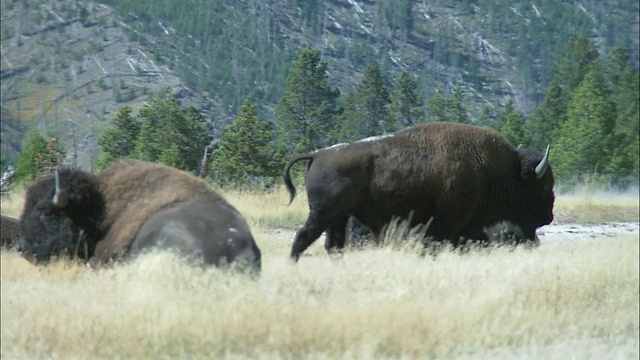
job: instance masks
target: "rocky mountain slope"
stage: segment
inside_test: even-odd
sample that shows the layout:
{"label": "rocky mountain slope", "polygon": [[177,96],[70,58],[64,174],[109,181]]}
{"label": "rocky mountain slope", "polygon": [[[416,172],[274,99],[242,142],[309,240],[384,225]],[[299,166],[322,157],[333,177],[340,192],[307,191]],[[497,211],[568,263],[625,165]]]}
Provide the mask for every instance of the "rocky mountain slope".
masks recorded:
{"label": "rocky mountain slope", "polygon": [[418,78],[421,90],[426,98],[438,87],[450,92],[455,86],[465,91],[464,101],[473,118],[477,118],[484,105],[495,108],[512,99],[519,111],[528,114],[540,103],[549,80],[554,59],[562,55],[564,42],[579,32],[585,32],[605,51],[615,45],[630,47],[634,61],[638,60],[638,1],[540,0],[505,2],[403,0],[390,2],[347,0],[308,1],[254,0],[223,0],[211,3],[199,0],[161,0],[152,2],[109,0],[97,2],[78,0],[8,0],[2,2],[1,94],[3,167],[14,161],[24,132],[31,127],[60,138],[70,152],[78,152],[80,166],[90,169],[99,155],[97,139],[117,109],[126,104],[136,109],[163,87],[171,86],[183,103],[199,106],[219,129],[231,121],[244,97],[251,96],[272,117],[272,105],[281,93],[288,66],[302,47],[319,48],[328,64],[330,81],[344,92],[352,91],[367,63],[378,62],[391,81],[403,70]]}
{"label": "rocky mountain slope", "polygon": [[79,166],[91,169],[99,153],[97,138],[109,124],[109,118],[121,107],[127,105],[138,109],[144,101],[164,87],[171,87],[184,104],[195,104],[206,109],[211,107],[201,105],[214,102],[202,94],[190,89],[165,66],[156,62],[150,52],[131,39],[125,32],[127,28],[110,7],[90,2],[66,1],[6,1],[2,1],[2,65],[0,74],[2,97],[2,154],[9,164],[15,158],[23,133],[35,125],[41,133],[57,136],[71,154],[75,149],[79,156]]}

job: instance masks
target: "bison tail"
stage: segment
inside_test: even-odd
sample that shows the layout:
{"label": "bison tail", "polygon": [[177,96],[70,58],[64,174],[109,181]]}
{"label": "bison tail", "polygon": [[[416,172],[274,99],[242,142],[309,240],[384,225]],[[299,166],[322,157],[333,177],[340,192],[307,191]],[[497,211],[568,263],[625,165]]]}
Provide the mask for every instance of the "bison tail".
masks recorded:
{"label": "bison tail", "polygon": [[284,182],[290,195],[290,199],[289,204],[293,202],[296,194],[296,190],[290,176],[290,169],[295,163],[299,161],[304,160],[313,161],[313,155],[302,155],[290,160],[285,169],[284,174]]}

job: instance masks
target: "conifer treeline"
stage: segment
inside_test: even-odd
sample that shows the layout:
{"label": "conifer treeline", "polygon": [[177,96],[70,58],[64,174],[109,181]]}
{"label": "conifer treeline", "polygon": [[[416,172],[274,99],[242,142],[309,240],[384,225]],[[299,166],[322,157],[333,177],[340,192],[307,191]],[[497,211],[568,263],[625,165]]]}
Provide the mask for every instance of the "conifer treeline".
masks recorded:
{"label": "conifer treeline", "polygon": [[[285,160],[291,156],[334,144],[392,132],[407,126],[428,121],[445,121],[472,123],[463,104],[464,93],[457,88],[449,94],[439,89],[424,102],[417,88],[415,77],[403,71],[394,82],[386,78],[377,63],[366,65],[354,91],[344,93],[330,85],[327,74],[330,69],[317,49],[303,49],[286,76],[284,93],[276,104],[274,121],[259,120],[258,108],[251,98],[246,97],[235,122],[224,130],[215,144],[209,177],[220,186],[267,186],[278,182]],[[567,43],[565,54],[553,69],[554,75],[542,104],[528,117],[516,111],[511,100],[494,108],[485,107],[482,118],[474,124],[495,128],[513,143],[540,150],[551,144],[551,163],[559,182],[575,183],[596,177],[606,182],[624,181],[637,184],[639,171],[639,72],[630,64],[628,51],[617,47],[609,54],[601,56],[589,40],[581,34]],[[128,107],[123,107],[112,120],[113,127],[101,136],[99,143],[104,153],[98,164],[103,167],[123,156],[156,161],[197,173],[203,149],[212,141],[211,127],[194,107],[182,107],[167,88],[134,116]],[[19,163],[17,173],[23,173]]]}

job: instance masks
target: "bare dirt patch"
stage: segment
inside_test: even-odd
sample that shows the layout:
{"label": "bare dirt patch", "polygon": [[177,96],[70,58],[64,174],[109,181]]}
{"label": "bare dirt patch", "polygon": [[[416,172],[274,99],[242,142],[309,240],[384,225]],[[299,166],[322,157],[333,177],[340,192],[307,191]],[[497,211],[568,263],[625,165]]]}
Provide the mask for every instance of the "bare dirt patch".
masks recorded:
{"label": "bare dirt patch", "polygon": [[538,230],[538,234],[542,244],[559,240],[582,241],[590,239],[600,239],[609,237],[613,237],[621,235],[631,235],[640,233],[640,223],[636,222],[610,222],[599,224],[587,224],[589,225],[570,223],[554,223],[543,227]]}
{"label": "bare dirt patch", "polygon": [[[541,245],[550,244],[557,241],[586,241],[590,239],[595,239],[602,240],[603,238],[614,237],[622,235],[633,235],[640,236],[640,222],[606,222],[608,223],[596,224],[558,223],[553,223],[538,229],[537,233],[541,241]],[[275,229],[265,229],[262,233],[279,240],[292,242],[295,236],[297,229],[288,229],[279,228]],[[316,241],[322,243],[324,240],[324,236]]]}

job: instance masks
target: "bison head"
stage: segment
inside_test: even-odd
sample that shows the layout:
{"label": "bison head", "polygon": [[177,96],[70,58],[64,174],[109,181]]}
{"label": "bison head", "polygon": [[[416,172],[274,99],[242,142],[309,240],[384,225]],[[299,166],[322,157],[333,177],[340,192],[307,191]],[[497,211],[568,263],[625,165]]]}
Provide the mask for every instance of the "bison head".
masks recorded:
{"label": "bison head", "polygon": [[[100,191],[97,178],[92,174],[77,170],[67,169],[57,169],[55,175],[43,178],[31,184],[27,190],[24,208],[20,220],[21,232],[20,230],[19,250],[24,257],[33,261],[48,261],[51,257],[72,256],[90,257],[96,242],[99,238],[100,224],[104,217],[105,207],[104,199]],[[87,246],[79,246],[81,241],[87,241]]]}
{"label": "bison head", "polygon": [[518,222],[522,227],[527,238],[533,238],[532,235],[535,235],[535,228],[549,224],[553,221],[553,207],[555,198],[553,189],[554,185],[554,178],[553,173],[548,161],[549,155],[549,148],[548,146],[544,155],[532,150],[524,148],[519,148],[516,150],[520,159],[521,167],[519,186],[519,206],[521,213],[521,218]]}

